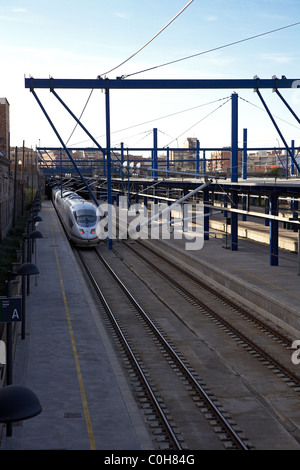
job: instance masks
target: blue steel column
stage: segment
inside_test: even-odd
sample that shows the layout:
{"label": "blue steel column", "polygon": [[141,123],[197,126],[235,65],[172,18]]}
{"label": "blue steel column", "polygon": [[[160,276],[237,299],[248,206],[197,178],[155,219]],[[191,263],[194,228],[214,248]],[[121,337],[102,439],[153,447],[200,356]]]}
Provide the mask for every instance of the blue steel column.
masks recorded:
{"label": "blue steel column", "polygon": [[111,206],[112,202],[111,187],[111,153],[110,130],[110,104],[109,93],[109,89],[107,86],[106,91],[106,142],[107,164],[107,191],[108,215],[108,227],[109,245],[109,249],[112,250],[112,215]]}
{"label": "blue steel column", "polygon": [[[270,214],[270,205],[269,200],[266,196],[265,201],[265,208],[264,213],[266,214]],[[270,219],[266,218],[265,219],[264,225],[267,226],[271,225],[270,224]]]}
{"label": "blue steel column", "polygon": [[[278,221],[276,220],[271,219],[270,222],[270,265],[273,266],[277,266],[278,264]],[[278,196],[276,193],[272,193],[270,197],[270,214],[273,215],[277,215],[278,211]]]}
{"label": "blue steel column", "polygon": [[[231,250],[233,251],[237,251],[238,249],[238,213],[234,212],[231,212]],[[231,197],[231,207],[237,209],[238,207],[238,193],[237,191],[233,191]]]}
{"label": "blue steel column", "polygon": [[61,198],[63,195],[63,176],[62,161],[62,151],[60,148],[60,168],[61,184]]}
{"label": "blue steel column", "polygon": [[[291,202],[291,208],[293,211],[293,218],[298,218],[298,209],[299,203],[298,205],[298,200],[294,199]],[[298,229],[296,228],[293,229],[294,232],[298,232]]]}
{"label": "blue steel column", "polygon": [[203,195],[204,213],[204,241],[210,240],[209,239],[209,215],[210,211],[209,204],[209,191],[208,189],[204,189],[203,191]]}
{"label": "blue steel column", "polygon": [[247,178],[247,129],[245,129],[247,128],[243,129],[243,157],[242,172],[242,176],[243,180],[246,180]]}
{"label": "blue steel column", "polygon": [[124,144],[122,141],[121,146],[121,163],[120,176],[123,181],[124,178],[123,164],[124,162]]}
{"label": "blue steel column", "polygon": [[[153,142],[152,161],[152,168],[153,170],[157,169],[157,128],[154,128],[153,131]],[[152,176],[154,180],[157,180],[157,171],[152,171]]]}
{"label": "blue steel column", "polygon": [[[295,157],[295,145],[294,147],[295,142],[293,139],[291,142],[291,152],[293,156],[294,159]],[[292,158],[291,161],[291,176],[294,176],[295,171],[294,170],[294,162]]]}
{"label": "blue steel column", "polygon": [[[231,182],[238,182],[238,95],[234,92],[232,95],[232,116],[231,139]],[[231,216],[231,251],[238,251],[238,214],[232,211]],[[232,196],[232,208],[238,208],[238,195],[236,191],[233,191]]]}
{"label": "blue steel column", "polygon": [[197,138],[196,145],[196,174],[199,174],[199,161],[200,147],[200,143],[198,139]]}
{"label": "blue steel column", "polygon": [[[248,196],[244,195],[242,197],[242,208],[245,212],[247,209],[247,197]],[[247,218],[246,214],[243,214],[242,217],[242,221],[246,221],[247,219]]]}
{"label": "blue steel column", "polygon": [[[247,130],[245,127],[243,130],[243,148],[242,167],[242,179],[245,180],[247,179]],[[242,196],[243,207],[243,211],[247,209],[247,196]],[[242,221],[246,221],[247,220],[247,216],[243,213],[242,220]]]}
{"label": "blue steel column", "polygon": [[231,135],[231,182],[238,182],[238,94],[233,92],[232,96],[232,112]]}
{"label": "blue steel column", "polygon": [[167,169],[166,178],[169,178],[170,161],[170,150],[168,146],[167,151]]}
{"label": "blue steel column", "polygon": [[[152,169],[158,170],[157,163],[157,128],[154,128],[153,131],[153,146],[152,165]],[[153,179],[156,181],[158,177],[158,175],[157,171],[153,171],[152,174]]]}
{"label": "blue steel column", "polygon": [[106,155],[107,154],[103,153],[103,176],[105,179],[106,175]]}

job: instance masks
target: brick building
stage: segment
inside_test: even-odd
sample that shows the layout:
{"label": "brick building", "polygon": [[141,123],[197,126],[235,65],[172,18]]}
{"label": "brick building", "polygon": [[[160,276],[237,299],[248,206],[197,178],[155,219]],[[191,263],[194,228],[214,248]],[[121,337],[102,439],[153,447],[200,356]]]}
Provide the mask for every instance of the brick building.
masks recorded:
{"label": "brick building", "polygon": [[0,98],[0,241],[2,241],[16,221],[17,217],[23,213],[25,192],[27,187],[37,189],[40,183],[37,165],[37,153],[31,149],[10,147],[10,121],[9,104],[6,98]]}
{"label": "brick building", "polygon": [[9,104],[6,98],[0,98],[0,149],[1,155],[7,157],[5,158],[9,158],[10,150],[10,143],[9,110]]}
{"label": "brick building", "polygon": [[12,224],[13,202],[13,185],[11,184],[9,150],[9,104],[6,98],[0,98],[0,241],[4,238]]}
{"label": "brick building", "polygon": [[[231,168],[231,150],[229,149],[223,149],[225,150],[220,150],[212,152],[211,155],[211,160],[207,160],[208,165],[207,169],[213,172],[222,172],[229,173]],[[242,166],[242,153],[240,150],[238,153],[238,171],[241,172]]]}

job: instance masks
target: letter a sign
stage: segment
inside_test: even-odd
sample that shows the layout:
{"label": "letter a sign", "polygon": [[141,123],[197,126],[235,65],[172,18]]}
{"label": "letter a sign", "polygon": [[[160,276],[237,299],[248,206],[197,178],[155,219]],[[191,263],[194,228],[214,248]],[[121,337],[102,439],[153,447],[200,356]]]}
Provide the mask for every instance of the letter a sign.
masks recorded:
{"label": "letter a sign", "polygon": [[6,323],[10,322],[14,322],[21,321],[22,317],[22,300],[20,296],[15,296],[17,297],[0,297],[0,323],[6,322]]}

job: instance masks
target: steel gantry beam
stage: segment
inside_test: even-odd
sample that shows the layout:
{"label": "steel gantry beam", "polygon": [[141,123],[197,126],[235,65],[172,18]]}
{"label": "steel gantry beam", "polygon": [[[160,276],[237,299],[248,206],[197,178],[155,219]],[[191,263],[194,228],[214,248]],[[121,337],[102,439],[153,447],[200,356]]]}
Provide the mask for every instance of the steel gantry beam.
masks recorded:
{"label": "steel gantry beam", "polygon": [[295,88],[295,83],[300,83],[299,79],[288,79],[284,77],[280,78],[264,79],[255,78],[251,79],[124,79],[120,78],[112,79],[103,79],[99,78],[95,79],[57,79],[53,78],[43,79],[30,78],[25,78],[25,88],[32,89],[97,89],[158,89],[251,89],[267,89],[290,88]]}
{"label": "steel gantry beam", "polygon": [[[77,170],[86,186],[88,186],[72,158],[70,153],[36,94],[35,89],[49,89],[54,95],[66,108],[72,116],[88,135],[88,131],[81,124],[53,89],[77,89],[104,90],[106,94],[105,104],[106,108],[106,143],[107,169],[107,195],[109,206],[111,201],[111,153],[110,130],[110,91],[115,89],[124,90],[151,89],[163,90],[170,89],[176,90],[207,89],[254,89],[264,105],[286,148],[290,155],[292,162],[300,173],[300,168],[292,152],[288,147],[276,123],[264,101],[259,90],[264,89],[271,89],[277,92],[280,98],[285,102],[279,93],[277,89],[290,89],[297,88],[300,84],[300,79],[287,79],[284,75],[280,79],[274,76],[270,79],[261,79],[256,76],[252,79],[138,79],[125,79],[121,77],[114,79],[103,78],[91,79],[59,79],[51,78],[45,79],[25,78],[25,88],[30,89],[48,120],[64,149]],[[231,161],[231,182],[238,182],[238,100],[238,96],[235,92],[232,96]],[[272,259],[273,264],[278,245],[276,225],[274,223],[271,231]],[[233,216],[232,221],[232,249],[237,251],[237,217]],[[157,141],[155,137],[154,141],[153,160],[157,153]],[[109,245],[111,249],[111,240],[109,236]],[[276,211],[273,206],[272,211]],[[100,145],[96,142],[99,149]],[[94,200],[95,196],[91,194]]]}

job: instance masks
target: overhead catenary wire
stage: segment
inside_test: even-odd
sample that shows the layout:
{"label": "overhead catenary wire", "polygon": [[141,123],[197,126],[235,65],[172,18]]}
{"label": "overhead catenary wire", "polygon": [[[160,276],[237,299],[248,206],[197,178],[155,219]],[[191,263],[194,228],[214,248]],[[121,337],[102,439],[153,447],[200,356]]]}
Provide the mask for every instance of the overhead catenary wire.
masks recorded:
{"label": "overhead catenary wire", "polygon": [[[91,97],[94,90],[92,89],[90,92],[90,93],[86,102],[82,111],[80,115],[79,120],[80,121],[86,108]],[[66,145],[68,144],[78,125],[77,121],[73,129],[73,130],[70,135],[66,143]]]}
{"label": "overhead catenary wire", "polygon": [[269,34],[299,25],[300,25],[300,21],[295,23],[271,30],[261,33],[245,38],[235,41],[213,48],[194,54],[178,59],[173,60],[168,62],[141,70],[140,71],[125,75],[122,76],[123,79],[142,73],[166,66],[196,57],[202,55],[219,50],[225,48],[241,43],[255,39]]}
{"label": "overhead catenary wire", "polygon": [[[126,78],[134,75],[142,73],[179,62],[186,60],[231,46],[258,38],[279,31],[299,25],[300,21],[295,23],[261,33],[239,40],[229,43],[204,51],[179,59],[174,60],[169,62],[145,69],[131,74],[123,75],[122,78]],[[164,30],[191,4],[193,0],[192,0],[187,3],[187,5],[171,20],[152,38],[143,46],[131,56],[116,67],[105,73],[107,74],[118,68],[140,52],[143,49],[151,42]],[[86,103],[80,116],[79,120],[81,119],[93,92],[93,88],[90,93]],[[78,124],[76,124],[67,142],[68,143],[76,129]]]}
{"label": "overhead catenary wire", "polygon": [[[263,108],[262,108],[248,100],[240,96],[239,95],[239,99],[240,99],[263,112],[266,113],[266,110]],[[289,125],[293,127],[294,127],[299,130],[299,126],[295,125],[276,115],[273,116],[275,117],[283,122],[284,122]]]}
{"label": "overhead catenary wire", "polygon": [[[173,141],[178,139],[184,134],[194,127],[207,118],[214,113],[231,100],[231,97],[229,97],[225,102],[221,104],[216,108],[209,113],[183,132],[178,136],[170,142],[165,146],[163,147],[168,147]],[[225,100],[227,98],[224,98],[221,100]]]}
{"label": "overhead catenary wire", "polygon": [[170,21],[157,33],[140,48],[134,53],[129,57],[121,63],[110,70],[104,73],[103,73],[98,77],[102,77],[110,73],[123,65],[133,58],[147,46],[157,37],[172,23],[187,9],[194,0],[190,0]]}
{"label": "overhead catenary wire", "polygon": [[[111,72],[115,70],[127,62],[141,51],[157,37],[172,23],[187,9],[194,0],[190,0],[170,21],[143,46],[128,58],[120,64],[109,71],[102,74],[97,77],[100,78],[104,75],[106,75]],[[89,95],[85,105],[83,109],[79,118],[80,121],[94,90],[92,89]],[[68,140],[67,139],[67,144],[69,142],[77,127],[78,123],[76,123],[72,132]]]}
{"label": "overhead catenary wire", "polygon": [[121,129],[116,131],[111,132],[113,133],[122,132],[129,129],[154,122],[171,117],[190,111],[194,110],[201,107],[207,106],[209,105],[228,98],[229,97],[224,97],[226,98],[221,98],[199,105],[192,107],[179,111],[162,116],[146,121],[145,121],[141,123],[135,124],[126,128]]}
{"label": "overhead catenary wire", "polygon": [[[111,134],[115,134],[117,133],[126,131],[136,127],[142,126],[148,124],[152,122],[156,122],[160,120],[169,118],[184,113],[195,110],[202,107],[210,105],[215,103],[229,98],[228,96],[226,97],[220,98],[195,106],[182,110],[162,116],[154,118],[150,120],[144,121],[140,123],[134,124],[125,128],[119,129],[115,131],[111,131]],[[88,141],[89,140],[85,140],[72,144],[74,146],[81,144]],[[97,136],[96,139],[98,139],[105,136],[105,134],[100,135],[102,136]]]}
{"label": "overhead catenary wire", "polygon": [[[153,130],[149,130],[149,129],[132,135],[127,136],[126,139],[127,140],[138,137],[140,137],[140,138],[138,142],[145,139],[146,138],[151,134],[153,133]],[[112,144],[112,147],[116,147],[120,145],[120,141],[116,141],[118,142]],[[122,139],[122,143],[126,146],[126,145]],[[134,146],[134,145],[135,144],[131,145]],[[141,137],[142,136],[144,137]]]}

